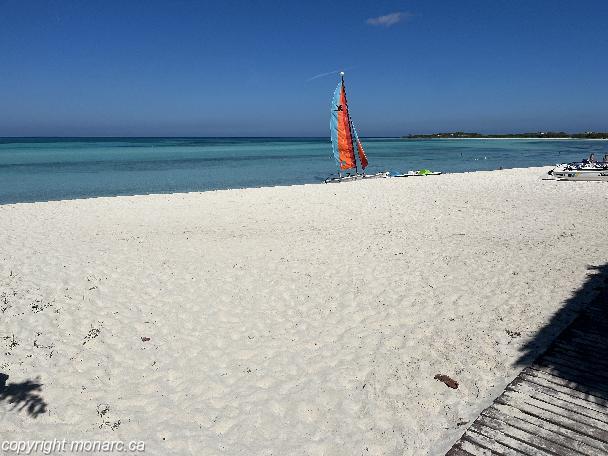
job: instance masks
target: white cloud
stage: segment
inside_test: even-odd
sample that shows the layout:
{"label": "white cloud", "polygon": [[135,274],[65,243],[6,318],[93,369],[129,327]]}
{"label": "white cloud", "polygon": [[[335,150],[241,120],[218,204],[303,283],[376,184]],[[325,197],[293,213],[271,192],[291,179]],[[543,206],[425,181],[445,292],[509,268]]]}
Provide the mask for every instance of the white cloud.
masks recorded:
{"label": "white cloud", "polygon": [[389,27],[398,23],[402,21],[406,20],[412,16],[412,14],[408,12],[395,12],[389,14],[372,18],[367,19],[367,24],[375,26]]}

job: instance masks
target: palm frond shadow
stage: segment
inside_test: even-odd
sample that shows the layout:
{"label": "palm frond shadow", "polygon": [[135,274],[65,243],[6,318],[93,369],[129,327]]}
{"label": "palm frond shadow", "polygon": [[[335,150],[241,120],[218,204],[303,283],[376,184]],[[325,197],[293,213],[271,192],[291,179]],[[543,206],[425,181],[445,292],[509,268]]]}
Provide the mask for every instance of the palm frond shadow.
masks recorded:
{"label": "palm frond shadow", "polygon": [[546,325],[527,343],[521,348],[522,354],[515,363],[520,366],[530,366],[543,371],[570,384],[575,389],[608,400],[608,263],[600,266],[589,266],[591,273],[581,288],[557,311]]}
{"label": "palm frond shadow", "polygon": [[7,383],[9,376],[0,372],[0,403],[5,402],[12,405],[11,410],[24,411],[30,416],[35,418],[47,411],[47,404],[40,394],[43,385],[37,381],[27,380],[20,383]]}

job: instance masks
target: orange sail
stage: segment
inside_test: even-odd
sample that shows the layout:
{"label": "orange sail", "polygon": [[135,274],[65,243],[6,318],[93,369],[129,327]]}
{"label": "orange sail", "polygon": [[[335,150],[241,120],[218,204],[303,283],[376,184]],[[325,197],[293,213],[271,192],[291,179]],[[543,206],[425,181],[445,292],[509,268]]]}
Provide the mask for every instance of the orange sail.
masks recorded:
{"label": "orange sail", "polygon": [[356,168],[356,162],[350,125],[350,118],[348,113],[348,109],[343,79],[336,89],[332,101],[332,107],[330,124],[333,152],[338,165],[341,170]]}
{"label": "orange sail", "polygon": [[358,171],[355,149],[355,143],[362,170],[366,168],[368,164],[367,158],[350,117],[346,95],[344,80],[343,76],[336,89],[332,98],[330,126],[333,154],[340,170],[344,170],[354,168]]}

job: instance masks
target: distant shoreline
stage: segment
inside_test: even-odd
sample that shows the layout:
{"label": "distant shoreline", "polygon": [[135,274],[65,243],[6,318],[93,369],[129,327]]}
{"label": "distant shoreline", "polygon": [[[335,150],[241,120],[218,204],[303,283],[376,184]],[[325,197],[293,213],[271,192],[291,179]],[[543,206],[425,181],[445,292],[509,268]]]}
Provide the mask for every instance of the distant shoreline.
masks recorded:
{"label": "distant shoreline", "polygon": [[594,141],[608,141],[608,137],[606,138],[577,138],[573,137],[563,138],[549,138],[527,137],[433,137],[423,137],[402,137],[398,139],[424,139],[447,140],[513,140],[535,140],[542,141],[553,140],[557,141],[561,140]]}
{"label": "distant shoreline", "polygon": [[459,131],[457,132],[448,132],[428,134],[411,134],[400,137],[403,139],[527,139],[525,140],[534,139],[544,140],[553,139],[559,140],[574,139],[578,140],[591,139],[606,140],[608,137],[608,132],[591,132],[577,133],[555,132],[532,132],[508,134],[493,134],[485,135],[474,132],[465,132]]}

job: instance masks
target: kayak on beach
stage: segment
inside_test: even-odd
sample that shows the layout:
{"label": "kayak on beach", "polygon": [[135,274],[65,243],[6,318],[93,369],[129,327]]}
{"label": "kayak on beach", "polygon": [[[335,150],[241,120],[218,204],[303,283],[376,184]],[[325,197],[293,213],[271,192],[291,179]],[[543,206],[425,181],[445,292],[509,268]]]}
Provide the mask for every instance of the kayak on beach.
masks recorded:
{"label": "kayak on beach", "polygon": [[427,169],[419,169],[421,170],[411,171],[411,170],[406,173],[397,173],[391,174],[391,177],[400,177],[421,176],[431,176],[440,175],[443,173],[439,172],[433,172]]}

